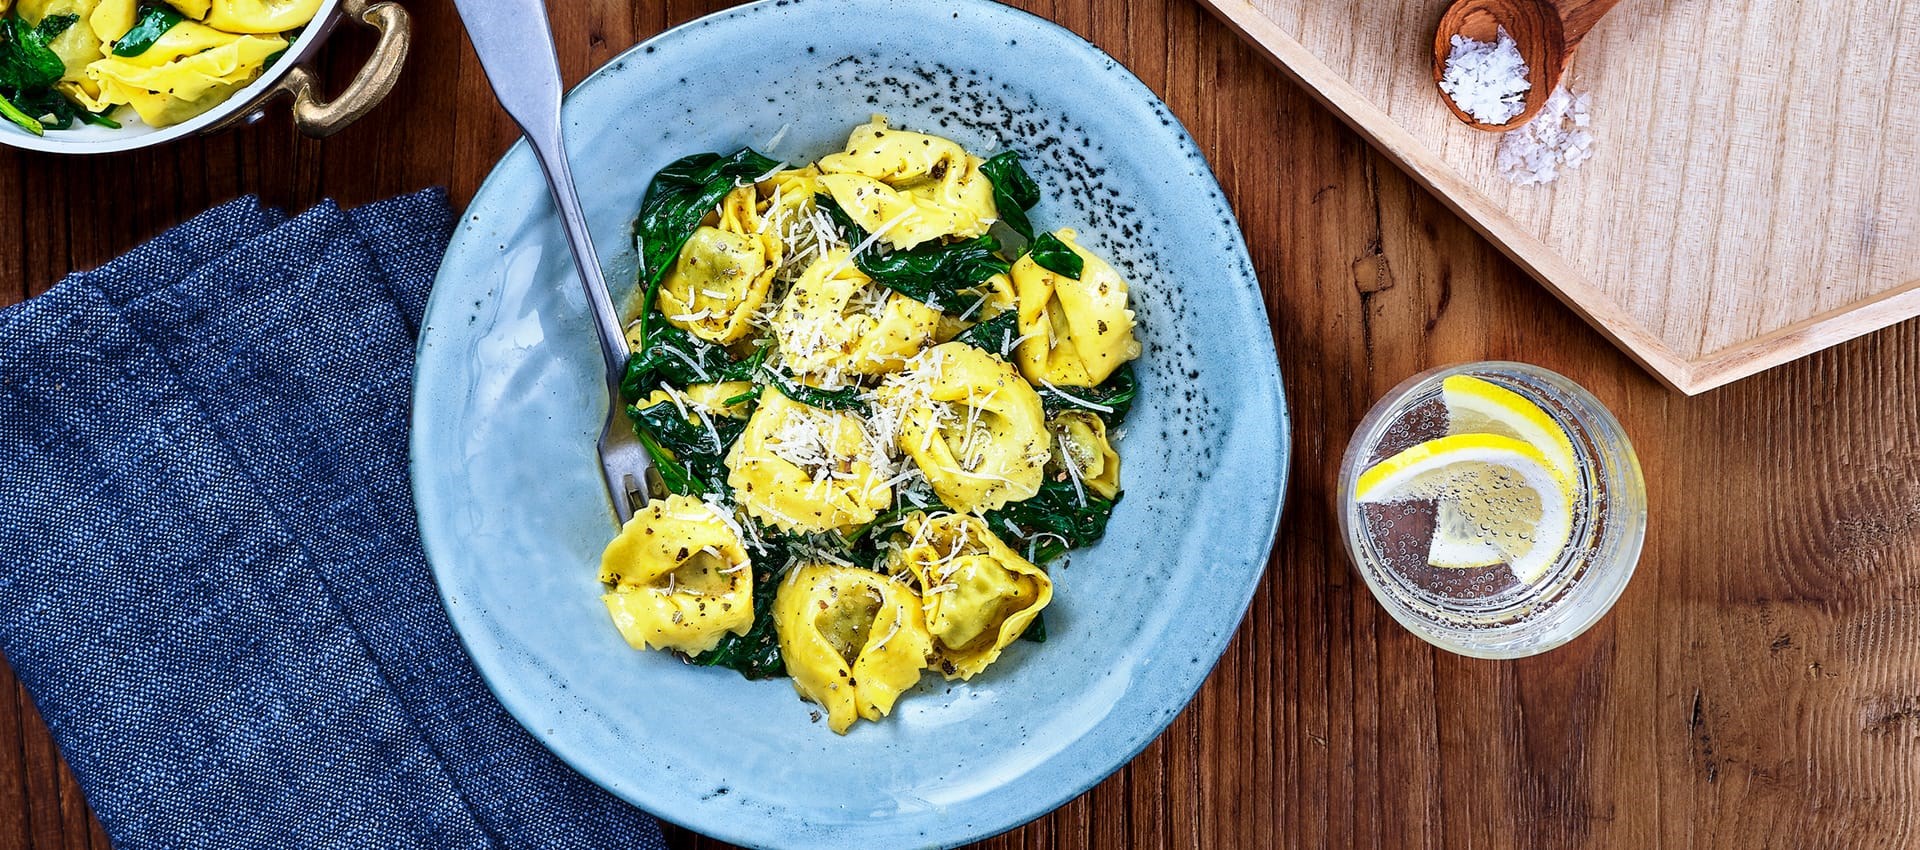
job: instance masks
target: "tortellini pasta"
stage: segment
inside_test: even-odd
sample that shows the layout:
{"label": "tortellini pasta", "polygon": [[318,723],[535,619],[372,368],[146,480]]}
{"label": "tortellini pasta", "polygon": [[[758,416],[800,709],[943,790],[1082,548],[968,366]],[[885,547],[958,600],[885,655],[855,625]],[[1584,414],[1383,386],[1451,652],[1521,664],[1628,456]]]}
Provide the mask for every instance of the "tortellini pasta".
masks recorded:
{"label": "tortellini pasta", "polygon": [[912,458],[943,503],[962,511],[983,512],[1034,496],[1041,486],[1051,440],[1046,430],[1042,402],[1035,390],[1008,363],[976,347],[952,341],[929,350],[913,371],[889,382],[881,394],[883,403],[894,406],[901,421],[898,431],[899,449]]}
{"label": "tortellini pasta", "polygon": [[1110,444],[1105,422],[1095,414],[1082,410],[1061,412],[1048,423],[1054,437],[1053,463],[1059,467],[1059,477],[1076,479],[1088,490],[1111,500],[1120,490],[1120,458]]}
{"label": "tortellini pasta", "polygon": [[210,26],[227,32],[251,34],[266,34],[279,33],[304,25],[312,19],[321,5],[321,0],[205,0],[195,0],[189,3],[176,4],[176,8],[185,5],[204,9],[203,13],[193,16]]}
{"label": "tortellini pasta", "polygon": [[941,314],[923,303],[877,285],[853,264],[846,249],[833,249],[817,260],[794,282],[771,323],[784,365],[795,373],[840,383],[850,376],[881,374],[896,370],[931,341],[939,328]]}
{"label": "tortellini pasta", "polygon": [[771,386],[763,392],[744,432],[726,457],[728,483],[740,505],[755,518],[786,531],[810,533],[846,529],[871,521],[891,504],[891,489],[874,464],[876,448],[863,420],[851,412],[822,410],[794,401]]}
{"label": "tortellini pasta", "polygon": [[[668,488],[695,494],[655,502],[608,547],[603,572],[609,609],[633,646],[673,649],[754,679],[783,675],[836,734],[885,717],[929,670],[955,681],[987,675],[1022,635],[1037,636],[1056,592],[1046,565],[1101,538],[1121,495],[1121,461],[1113,442],[1140,387],[1109,377],[1139,353],[1125,280],[1061,229],[1058,237],[1084,261],[1080,279],[1068,279],[981,237],[999,217],[993,179],[1008,181],[1006,196],[1032,210],[1038,185],[1014,151],[985,162],[948,139],[893,129],[879,116],[853,131],[844,150],[793,168],[750,150],[701,156],[715,167],[696,183],[681,168],[654,181],[645,196],[708,212],[700,222],[649,219],[643,252],[671,239],[677,251],[656,298],[627,331],[635,351],[621,384],[635,425]],[[1064,251],[1034,248],[1063,269]]]}
{"label": "tortellini pasta", "polygon": [[1077,245],[1073,230],[1061,230],[1055,235],[1085,262],[1078,281],[1042,267],[1028,254],[1012,267],[1011,277],[1019,312],[1019,325],[1023,340],[1015,353],[1022,373],[1033,382],[1084,388],[1100,384],[1121,366],[1139,356],[1141,349],[1133,333],[1134,313],[1128,306],[1128,285],[1108,263]]}
{"label": "tortellini pasta", "polygon": [[928,663],[931,644],[919,598],[904,584],[867,569],[822,564],[805,564],[794,567],[776,592],[773,615],[781,651],[796,691],[804,698],[825,708],[831,730],[844,735],[858,718],[876,722],[888,714],[901,694],[916,683]]}
{"label": "tortellini pasta", "polygon": [[86,66],[85,73],[99,96],[76,98],[95,112],[119,104],[130,105],[146,124],[159,127],[184,121],[218,104],[258,75],[268,59],[286,49],[288,42],[279,35],[238,35],[184,20],[170,28],[146,50],[133,57],[110,55]]}
{"label": "tortellini pasta", "polygon": [[844,152],[824,157],[818,165],[823,174],[819,182],[854,221],[896,249],[908,248],[946,236],[965,238],[983,235],[998,217],[991,180],[978,169],[983,162],[950,140],[926,134],[890,129],[884,116],[874,116],[870,123],[854,130]]}
{"label": "tortellini pasta", "polygon": [[685,495],[653,501],[629,520],[603,553],[600,580],[612,588],[602,598],[622,636],[636,649],[659,648],[694,654],[713,649],[726,633],[744,634],[753,624],[753,570],[740,533],[709,504]]}
{"label": "tortellini pasta", "polygon": [[183,16],[143,50],[122,42],[146,13],[137,0],[22,0],[14,11],[25,24],[37,25],[50,15],[74,15],[77,19],[48,44],[65,66],[56,90],[87,111],[103,114],[119,106],[130,106],[145,124],[161,128],[204,113],[259,76],[268,62],[288,48],[286,33],[310,23],[322,0],[167,0]]}
{"label": "tortellini pasta", "polygon": [[948,679],[970,679],[996,660],[1008,644],[1017,639],[1052,600],[1052,583],[1044,572],[1006,546],[979,517],[951,513],[932,516],[917,513],[909,518],[902,533],[911,542],[894,556],[893,569],[911,573],[921,590],[926,625],[940,669]]}
{"label": "tortellini pasta", "polygon": [[742,338],[751,330],[750,319],[766,299],[781,260],[783,247],[777,235],[765,227],[757,209],[759,197],[754,186],[742,186],[729,193],[715,213],[689,237],[661,285],[657,301],[668,321],[707,341],[728,345]]}

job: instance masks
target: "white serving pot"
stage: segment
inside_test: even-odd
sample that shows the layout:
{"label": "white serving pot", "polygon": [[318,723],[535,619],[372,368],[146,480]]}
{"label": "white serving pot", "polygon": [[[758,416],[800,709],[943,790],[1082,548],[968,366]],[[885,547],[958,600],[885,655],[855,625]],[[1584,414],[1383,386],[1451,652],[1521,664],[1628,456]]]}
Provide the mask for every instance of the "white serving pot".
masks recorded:
{"label": "white serving pot", "polygon": [[[307,136],[324,137],[339,131],[375,107],[394,87],[410,45],[411,29],[408,15],[397,3],[362,0],[324,0],[314,18],[284,54],[258,78],[214,108],[181,123],[161,128],[150,127],[133,118],[117,129],[78,122],[68,130],[50,130],[42,137],[0,126],[0,145],[61,154],[102,154],[146,148],[181,138],[208,133],[262,117],[266,105],[284,92],[293,98],[292,114],[295,125]],[[327,100],[317,91],[317,80],[308,65],[334,27],[344,20],[376,28],[380,36],[371,56],[344,92]]]}

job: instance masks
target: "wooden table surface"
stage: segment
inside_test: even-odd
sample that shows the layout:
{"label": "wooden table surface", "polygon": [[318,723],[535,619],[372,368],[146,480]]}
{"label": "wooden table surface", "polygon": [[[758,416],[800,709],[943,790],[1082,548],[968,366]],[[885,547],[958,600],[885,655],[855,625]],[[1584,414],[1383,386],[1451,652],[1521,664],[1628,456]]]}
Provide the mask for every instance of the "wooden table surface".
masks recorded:
{"label": "wooden table surface", "polygon": [[[1664,390],[1190,0],[1021,0],[1113,53],[1164,98],[1201,144],[1240,216],[1266,296],[1296,426],[1294,475],[1278,546],[1244,625],[1195,702],[1134,763],[1057,812],[987,843],[990,847],[1895,847],[1920,845],[1920,390],[1920,325],[1911,322],[1693,399]],[[1507,663],[1457,658],[1414,639],[1381,611],[1345,560],[1331,507],[1337,463],[1350,432],[1372,401],[1408,375],[1438,364],[1489,358],[1524,360],[1558,370],[1592,389],[1625,423],[1648,474],[1652,519],[1640,571],[1612,614],[1582,638],[1543,657]],[[438,183],[464,204],[516,132],[495,105],[446,0],[411,2],[418,38],[401,90],[361,123],[325,143],[295,137],[281,108],[254,127],[147,152],[84,160],[0,152],[0,304],[43,291],[70,270],[93,267],[193,213],[244,192],[293,209],[330,197],[351,205]],[[27,697],[0,666],[0,850],[107,847]],[[642,38],[724,2],[555,2],[562,66],[574,81]],[[371,41],[345,32],[324,69],[337,91]],[[711,843],[676,831],[678,847]]]}

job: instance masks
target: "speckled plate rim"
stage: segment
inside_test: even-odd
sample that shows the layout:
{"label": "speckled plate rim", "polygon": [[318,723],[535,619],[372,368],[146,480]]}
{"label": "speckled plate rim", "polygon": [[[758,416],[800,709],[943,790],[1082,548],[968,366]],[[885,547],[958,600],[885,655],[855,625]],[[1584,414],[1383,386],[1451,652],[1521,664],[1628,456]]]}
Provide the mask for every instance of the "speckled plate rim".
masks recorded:
{"label": "speckled plate rim", "polygon": [[[1272,336],[1267,332],[1247,359],[1273,394],[1269,441],[1276,465],[1270,512],[1261,539],[1244,541],[1253,568],[1246,571],[1231,606],[1221,606],[1223,626],[1194,648],[1207,662],[1161,671],[1163,691],[1177,698],[1157,720],[1137,726],[1138,733],[1124,740],[1099,742],[1096,734],[1085,735],[1054,755],[1053,762],[1072,750],[1098,746],[1106,755],[1072,781],[1051,785],[1052,790],[1028,794],[983,816],[965,832],[934,837],[919,835],[919,846],[951,847],[989,838],[1036,819],[1078,797],[1130,762],[1155,740],[1192,701],[1244,621],[1273,552],[1292,471],[1291,420]],[[410,439],[410,471],[423,542],[444,604],[462,642],[485,682],[518,723],[582,775],[661,819],[733,844],[774,847],[777,830],[743,828],[734,821],[710,821],[692,816],[701,810],[675,807],[680,795],[660,792],[654,784],[623,782],[594,768],[596,761],[558,735],[540,731],[550,718],[536,699],[520,700],[519,681],[501,677],[520,666],[491,641],[472,608],[455,604],[443,568],[443,551],[458,544],[442,535],[432,497],[424,493],[416,468],[423,446],[422,432],[416,428]],[[1271,324],[1237,219],[1206,159],[1186,129],[1155,94],[1126,67],[1076,33],[1041,17],[988,0],[937,0],[948,5],[1008,14],[1083,49],[1120,86],[1156,108],[1174,144],[1204,165],[1218,214],[1229,226],[1231,245],[1223,277],[1233,278],[1231,311],[1254,316],[1271,331]],[[606,79],[636,54],[653,50],[687,32],[771,6],[800,6],[808,0],[760,0],[698,18],[665,30],[612,58],[567,94],[568,104]],[[513,169],[537,170],[525,140],[516,141],[476,191],[473,207]],[[425,352],[436,308],[442,306],[444,288],[436,284],[428,302],[416,353]],[[431,379],[415,373],[414,416],[434,403]],[[455,232],[447,256],[475,247],[464,229]],[[872,846],[893,846],[886,835],[862,834],[856,840]],[[905,833],[891,836],[895,844],[906,841]]]}

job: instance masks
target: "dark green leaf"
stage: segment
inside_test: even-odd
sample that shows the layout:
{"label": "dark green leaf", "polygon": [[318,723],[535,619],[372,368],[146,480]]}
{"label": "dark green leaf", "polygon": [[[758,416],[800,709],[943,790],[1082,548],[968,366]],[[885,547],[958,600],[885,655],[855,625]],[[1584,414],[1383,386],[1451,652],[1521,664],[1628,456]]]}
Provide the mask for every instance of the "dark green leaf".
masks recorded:
{"label": "dark green leaf", "polygon": [[651,391],[663,380],[678,386],[721,380],[734,380],[725,376],[734,372],[738,366],[723,348],[700,339],[685,330],[668,323],[656,313],[647,328],[648,344],[630,356],[621,386],[623,397],[630,401],[637,400]]}
{"label": "dark green leaf", "polygon": [[[48,89],[65,73],[64,61],[47,45],[80,19],[77,14],[47,15],[38,26],[30,25],[17,16],[4,19],[4,38],[0,38],[0,90],[4,90],[18,106],[22,96]],[[33,110],[22,107],[22,111],[33,114]]]}
{"label": "dark green leaf", "polygon": [[1045,409],[1049,415],[1066,410],[1080,409],[1092,411],[1111,427],[1119,425],[1125,418],[1137,395],[1137,380],[1133,366],[1129,363],[1117,370],[1104,382],[1097,387],[1056,389],[1045,386],[1037,388]]}
{"label": "dark green leaf", "polygon": [[780,163],[745,147],[726,158],[714,153],[695,154],[673,162],[655,175],[645,194],[633,227],[640,261],[640,283],[643,290],[641,338],[647,339],[652,309],[659,286],[684,245],[706,214],[717,206],[728,192],[744,182],[752,181],[778,168]]}
{"label": "dark green leaf", "polygon": [[[974,302],[962,293],[979,286],[995,275],[1008,273],[1010,265],[999,256],[1000,243],[990,235],[950,244],[929,243],[907,250],[881,253],[874,247],[855,255],[852,260],[862,273],[890,289],[946,312],[961,312]],[[865,242],[869,235],[828,195],[816,195],[816,203],[845,232],[848,243],[855,246]]]}
{"label": "dark green leaf", "polygon": [[1007,151],[986,160],[979,169],[991,180],[996,208],[1002,220],[1028,240],[1033,240],[1035,233],[1026,212],[1041,200],[1040,189],[1023,167],[1018,152]]}
{"label": "dark green leaf", "polygon": [[628,412],[661,473],[662,478],[672,492],[683,495],[727,494],[725,454],[745,429],[746,421],[724,417],[708,417],[713,426],[711,431],[704,422],[690,422],[672,402],[662,402],[643,409],[630,405]]}
{"label": "dark green leaf", "polygon": [[92,115],[52,88],[65,72],[64,62],[48,45],[80,19],[76,14],[48,15],[36,26],[30,26],[18,17],[0,18],[0,97],[12,110],[0,105],[0,114],[26,131],[39,134],[48,129],[68,129],[77,118],[109,126],[118,126],[109,117]]}
{"label": "dark green leaf", "polygon": [[726,667],[737,671],[750,680],[774,678],[786,675],[784,660],[779,648],[777,631],[772,613],[774,600],[781,580],[794,560],[781,549],[776,546],[766,553],[753,553],[752,558],[754,620],[745,635],[725,634],[714,648],[689,659],[694,665]]}
{"label": "dark green leaf", "polygon": [[[660,476],[662,482],[669,492],[679,495],[698,495],[701,491],[698,485],[685,467],[681,465],[671,453],[666,451],[651,435],[636,424],[636,432],[652,461],[656,471]],[[632,406],[628,406],[629,417],[638,415],[638,409]]]}
{"label": "dark green leaf", "polygon": [[1035,617],[1021,635],[1022,639],[1037,643],[1044,643],[1047,639],[1047,627],[1043,610],[1037,613]]}
{"label": "dark green leaf", "polygon": [[1015,341],[1020,337],[1017,312],[1010,310],[992,318],[976,324],[957,335],[954,339],[998,355],[1004,359],[1011,358]]}
{"label": "dark green leaf", "polygon": [[770,383],[792,400],[814,407],[829,410],[850,410],[864,413],[868,406],[860,397],[860,388],[852,386],[829,390],[808,386],[792,378],[769,370],[766,375]]}
{"label": "dark green leaf", "polygon": [[1053,234],[1042,234],[1031,243],[1029,252],[1036,264],[1045,269],[1078,281],[1084,270],[1084,259]]}
{"label": "dark green leaf", "polygon": [[763,346],[755,350],[754,354],[743,360],[733,362],[719,373],[717,380],[729,382],[736,381],[753,381],[757,379],[771,349]]}
{"label": "dark green leaf", "polygon": [[1037,565],[1043,565],[1056,559],[1070,549],[1089,545],[1102,537],[1112,512],[1119,499],[1108,500],[1093,493],[1076,489],[1070,482],[1052,481],[1043,484],[1038,495],[987,513],[984,517],[991,530]]}
{"label": "dark green leaf", "polygon": [[163,3],[142,6],[134,26],[114,44],[112,51],[113,55],[124,57],[138,56],[150,49],[167,31],[183,20],[182,16],[170,6]]}

